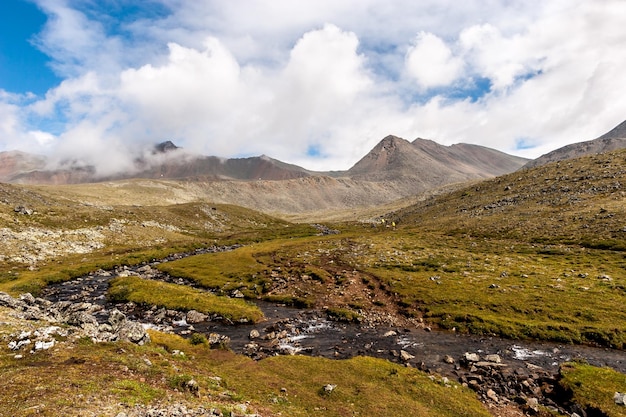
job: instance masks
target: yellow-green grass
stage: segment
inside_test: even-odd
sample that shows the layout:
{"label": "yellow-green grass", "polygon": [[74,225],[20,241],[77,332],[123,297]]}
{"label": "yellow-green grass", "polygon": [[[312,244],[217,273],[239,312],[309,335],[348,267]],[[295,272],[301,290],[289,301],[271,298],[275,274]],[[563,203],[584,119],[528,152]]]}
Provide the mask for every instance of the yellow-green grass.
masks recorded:
{"label": "yellow-green grass", "polygon": [[[476,397],[475,393],[454,383],[445,384],[439,376],[431,378],[422,372],[378,359],[361,357],[343,361],[297,356],[283,356],[257,362],[229,351],[210,349],[201,344],[195,346],[178,336],[150,331],[152,343],[142,346],[125,343],[111,343],[93,344],[86,339],[75,342],[66,341],[58,344],[51,350],[28,354],[18,360],[5,344],[0,345],[0,389],[3,394],[0,398],[0,409],[5,416],[20,417],[40,415],[51,417],[74,415],[115,415],[136,404],[161,408],[178,403],[190,408],[218,408],[227,416],[239,404],[248,404],[248,411],[266,416],[288,415],[293,417],[316,415],[330,416],[365,415],[404,416],[408,414],[424,416],[490,416]],[[186,391],[184,381],[196,380],[199,389],[197,393]],[[322,387],[327,384],[336,384],[336,389],[326,394]]]}
{"label": "yellow-green grass", "polygon": [[170,309],[187,310],[196,310],[208,314],[216,314],[234,321],[256,322],[263,318],[263,314],[259,308],[243,300],[215,295],[202,290],[180,285],[151,280],[134,276],[113,278],[108,291],[109,298],[116,302],[125,302],[129,301],[141,304],[154,305]]}
{"label": "yellow-green grass", "polygon": [[395,298],[406,314],[424,317],[446,328],[475,333],[500,335],[511,338],[530,338],[576,343],[591,343],[620,348],[626,344],[626,313],[622,307],[626,302],[626,260],[622,252],[586,248],[574,245],[549,245],[513,240],[477,238],[422,231],[414,228],[376,229],[354,226],[346,227],[341,235],[267,242],[224,253],[203,255],[161,265],[162,269],[174,275],[189,278],[202,285],[227,291],[242,287],[257,296],[272,285],[272,271],[278,271],[281,279],[288,273],[295,277],[291,296],[304,298],[310,306],[329,293],[326,285],[307,287],[305,293],[295,293],[305,285],[297,277],[313,273],[321,282],[339,284],[334,275],[339,268],[359,272],[368,277],[370,286],[380,286]]}
{"label": "yellow-green grass", "polygon": [[245,246],[232,251],[205,254],[186,258],[157,265],[158,269],[176,277],[180,277],[189,279],[204,287],[226,291],[243,288],[253,288],[257,284],[262,284],[259,274],[265,270],[265,265],[258,263],[253,256],[260,248],[269,244]]}
{"label": "yellow-green grass", "polygon": [[0,265],[0,290],[15,295],[26,292],[30,292],[36,295],[48,284],[61,282],[76,278],[100,269],[108,270],[123,265],[135,265],[155,259],[159,259],[173,253],[189,251],[203,246],[202,242],[196,242],[183,241],[181,242],[172,242],[167,246],[156,246],[149,248],[140,248],[117,246],[109,249],[87,254],[73,255],[66,256],[61,259],[48,262],[36,268],[28,268],[24,265],[12,264]]}
{"label": "yellow-green grass", "polygon": [[617,417],[626,415],[626,411],[623,405],[617,405],[614,400],[615,392],[626,393],[626,375],[607,368],[596,367],[582,363],[574,362],[562,365],[560,371],[561,377],[559,384],[567,391],[571,393],[573,401],[580,405],[585,409],[593,409],[596,415],[601,415],[609,417]]}
{"label": "yellow-green grass", "polygon": [[624,255],[619,252],[583,249],[579,247],[548,247],[513,241],[501,241],[453,237],[433,234],[409,235],[405,233],[369,240],[375,248],[352,258],[352,262],[361,264],[366,271],[378,277],[387,290],[398,295],[408,313],[416,310],[445,327],[476,333],[495,334],[507,337],[545,339],[579,343],[586,342],[621,348],[626,344],[626,312],[621,308],[626,302],[626,280],[624,276]]}
{"label": "yellow-green grass", "polygon": [[[333,360],[303,356],[279,356],[259,361],[216,353],[212,370],[225,377],[222,384],[242,396],[271,409],[274,413],[296,417],[321,414],[325,416],[368,415],[403,416],[408,414],[423,416],[489,416],[483,405],[478,402],[474,392],[453,382],[445,385],[441,377],[436,376],[432,378],[420,371],[395,364],[385,360],[368,357],[358,357],[348,360]],[[160,344],[170,351],[183,348],[177,338],[156,336],[153,343]],[[328,384],[337,385],[329,394],[322,388]]]}
{"label": "yellow-green grass", "polygon": [[262,294],[264,289],[269,283],[272,271],[287,271],[292,270],[313,275],[323,280],[324,270],[317,267],[307,259],[298,259],[307,251],[318,246],[320,241],[332,243],[337,238],[303,237],[296,236],[289,239],[275,239],[239,248],[233,251],[212,253],[186,258],[158,265],[159,269],[173,276],[189,279],[204,287],[221,290],[226,292],[235,289],[244,289],[256,294]]}

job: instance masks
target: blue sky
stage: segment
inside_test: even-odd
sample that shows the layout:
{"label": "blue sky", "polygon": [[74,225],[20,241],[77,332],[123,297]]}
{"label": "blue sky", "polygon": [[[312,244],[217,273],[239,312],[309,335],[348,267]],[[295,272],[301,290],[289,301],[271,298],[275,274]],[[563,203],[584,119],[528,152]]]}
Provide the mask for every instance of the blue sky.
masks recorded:
{"label": "blue sky", "polygon": [[461,142],[477,144],[532,158],[567,144],[595,138],[626,119],[626,96],[620,89],[626,82],[626,30],[626,2],[618,0],[416,0],[314,0],[206,0],[193,2],[180,0],[5,0],[0,3],[0,151],[17,149],[98,166],[103,175],[132,166],[132,159],[155,143],[170,139],[190,152],[227,157],[266,155],[311,169],[347,169],[389,133],[411,140],[421,136],[448,145]]}
{"label": "blue sky", "polygon": [[38,9],[36,5],[22,0],[4,0],[1,6],[0,21],[0,88],[13,93],[28,93],[43,94],[61,81],[46,64],[50,61],[50,58],[35,46],[37,34],[41,31],[47,19],[46,15]]}

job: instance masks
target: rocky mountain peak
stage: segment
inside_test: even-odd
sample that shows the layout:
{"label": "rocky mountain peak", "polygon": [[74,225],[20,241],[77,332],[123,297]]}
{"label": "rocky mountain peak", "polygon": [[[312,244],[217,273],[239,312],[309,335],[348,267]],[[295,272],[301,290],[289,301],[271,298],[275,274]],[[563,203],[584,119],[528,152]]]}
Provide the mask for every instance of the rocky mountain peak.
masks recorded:
{"label": "rocky mountain peak", "polygon": [[180,148],[173,143],[172,141],[168,140],[169,141],[162,142],[156,145],[155,145],[154,149],[155,153],[166,153]]}

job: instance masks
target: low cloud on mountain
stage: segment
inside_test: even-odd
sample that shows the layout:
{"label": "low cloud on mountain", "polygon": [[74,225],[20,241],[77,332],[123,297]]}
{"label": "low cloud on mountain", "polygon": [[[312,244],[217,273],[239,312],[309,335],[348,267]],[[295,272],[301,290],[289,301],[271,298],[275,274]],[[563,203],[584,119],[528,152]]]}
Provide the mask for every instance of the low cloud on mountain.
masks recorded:
{"label": "low cloud on mountain", "polygon": [[82,0],[36,1],[49,20],[32,42],[52,59],[49,64],[63,81],[41,96],[0,90],[0,150],[18,149],[52,155],[53,160],[96,166],[105,175],[132,168],[134,160],[153,144],[170,138],[190,152],[236,158],[264,154],[314,170],[348,169],[388,133],[407,138],[426,137],[444,144],[463,142],[484,145],[521,156],[536,157],[566,144],[596,137],[625,119],[626,99],[617,86],[626,83],[623,21],[626,14],[626,4],[619,1],[587,2],[467,2],[396,2],[386,5],[375,2],[246,2],[245,10],[234,2],[185,2],[165,0],[151,2],[149,7],[125,8],[112,1],[98,5]]}

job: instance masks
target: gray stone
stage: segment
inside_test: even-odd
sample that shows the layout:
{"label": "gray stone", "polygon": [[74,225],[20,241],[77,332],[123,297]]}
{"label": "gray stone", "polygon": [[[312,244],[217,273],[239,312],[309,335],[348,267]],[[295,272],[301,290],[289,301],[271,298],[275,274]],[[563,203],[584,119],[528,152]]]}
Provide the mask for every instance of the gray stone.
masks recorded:
{"label": "gray stone", "polygon": [[502,361],[500,356],[496,354],[489,354],[484,357],[484,360],[488,362],[499,363]]}
{"label": "gray stone", "polygon": [[148,335],[142,325],[136,322],[129,321],[125,321],[119,328],[116,333],[118,340],[129,341],[134,343],[143,344],[149,342],[150,339]]}
{"label": "gray stone", "polygon": [[24,303],[10,296],[10,295],[3,292],[0,292],[0,306],[8,307],[14,309],[21,307]]}
{"label": "gray stone", "polygon": [[126,317],[125,314],[116,309],[114,309],[109,313],[108,323],[115,329],[121,325],[122,323],[126,321]]}
{"label": "gray stone", "polygon": [[478,355],[479,354],[466,352],[464,356],[465,360],[468,362],[476,362],[480,361],[480,356]]}
{"label": "gray stone", "polygon": [[407,362],[415,358],[415,356],[410,354],[407,352],[403,350],[401,350],[400,353],[400,357],[403,362]]}
{"label": "gray stone", "polygon": [[189,323],[198,323],[206,321],[206,320],[208,316],[207,315],[202,313],[195,310],[191,310],[187,312],[186,317],[186,322]]}
{"label": "gray stone", "polygon": [[337,385],[335,384],[327,384],[323,386],[323,392],[327,394],[329,394],[333,392],[336,389]]}

